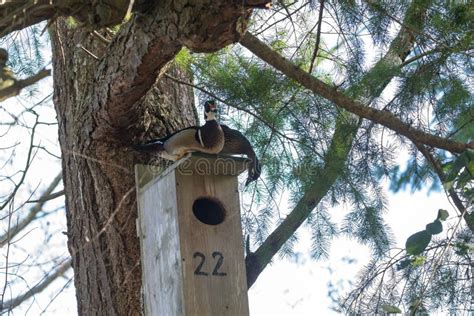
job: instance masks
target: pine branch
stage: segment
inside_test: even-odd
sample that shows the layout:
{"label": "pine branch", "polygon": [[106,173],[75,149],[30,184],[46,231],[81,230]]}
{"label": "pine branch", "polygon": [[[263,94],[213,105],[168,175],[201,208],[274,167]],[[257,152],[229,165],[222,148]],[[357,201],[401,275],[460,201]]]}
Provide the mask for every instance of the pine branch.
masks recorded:
{"label": "pine branch", "polygon": [[326,0],[320,0],[319,14],[318,19],[318,24],[316,36],[315,48],[312,57],[308,73],[312,73],[313,68],[315,60],[316,60],[318,51],[319,49],[321,35],[321,31],[322,21],[324,9],[324,1]]}
{"label": "pine branch", "polygon": [[[437,175],[441,182],[445,182],[446,176],[439,161],[435,158],[425,146],[421,144],[415,143],[416,146],[431,166]],[[459,213],[464,219],[471,232],[474,232],[474,228],[472,224],[470,219],[469,214],[466,210],[466,207],[459,196],[455,190],[452,187],[448,189],[448,193],[457,209],[458,209]]]}
{"label": "pine branch", "polygon": [[472,33],[468,33],[462,37],[458,40],[452,43],[449,47],[442,43],[432,49],[426,51],[407,59],[402,63],[401,68],[406,66],[412,63],[424,58],[424,57],[436,54],[460,54],[464,53],[464,54],[468,55],[471,49],[471,45],[470,47],[471,41]]}
{"label": "pine branch", "polygon": [[[315,180],[309,187],[293,209],[285,219],[268,237],[254,253],[249,253],[246,258],[247,282],[249,289],[253,284],[259,275],[283,245],[301,225],[326,194],[342,172],[348,158],[356,134],[362,120],[354,120],[353,115],[345,111],[340,111],[337,117],[335,131],[331,143],[324,160],[324,167],[316,173]],[[273,51],[263,43],[248,33],[246,33],[241,43],[259,57],[292,78],[331,101],[336,101],[348,99],[352,102],[356,102],[303,71]],[[374,72],[382,65],[400,66],[413,47],[414,43],[411,32],[402,27],[396,37],[392,42],[387,53],[382,57],[366,75],[361,82],[366,81],[372,77]],[[408,9],[404,20],[422,22],[424,14],[429,4],[425,1],[414,1]],[[392,72],[383,78],[375,89],[363,92],[360,98],[369,102],[381,94],[383,90],[397,72]],[[331,95],[336,97],[328,99]],[[298,79],[304,79],[301,83]]]}
{"label": "pine branch", "polygon": [[40,203],[55,199],[65,194],[65,190],[61,190],[61,191],[56,192],[46,196],[42,196],[40,199],[34,200],[29,200],[24,203]]}
{"label": "pine branch", "polygon": [[469,148],[474,149],[474,143],[465,144],[424,132],[411,126],[411,125],[402,121],[390,112],[373,108],[351,98],[320,80],[312,76],[285,58],[252,35],[247,32],[239,42],[257,56],[313,92],[323,97],[344,109],[363,118],[368,119],[384,126],[408,138],[413,142],[421,143],[429,146],[447,150],[454,153],[460,153]]}
{"label": "pine branch", "polygon": [[344,116],[339,116],[336,124],[336,128],[332,139],[331,144],[325,157],[325,163],[323,168],[318,174],[317,179],[307,190],[290,213],[276,229],[272,232],[258,249],[253,253],[249,253],[246,258],[247,282],[249,289],[253,284],[259,275],[274,256],[285,243],[295,232],[307,218],[312,211],[326,195],[329,190],[343,170],[351,149],[354,136],[358,126],[350,126],[346,124]]}
{"label": "pine branch", "polygon": [[24,0],[22,1],[9,1],[0,5],[0,15],[3,19],[0,19],[0,38],[11,32],[23,29],[24,28],[38,23],[44,21],[53,17],[57,8],[55,5],[51,4],[51,1],[47,0],[32,1]]}
{"label": "pine branch", "polygon": [[[98,28],[120,24],[123,20],[131,11],[133,5],[133,10],[138,11],[142,9],[140,5],[134,5],[134,0],[128,1],[101,0],[101,5],[96,5],[94,1],[86,1],[64,0],[60,1],[40,0],[18,0],[13,1],[1,1],[0,6],[0,38],[14,31],[20,30],[46,20],[53,20],[61,16],[65,17],[72,16],[77,20],[91,28]],[[100,17],[99,21],[91,17]],[[103,13],[107,10],[107,14]]]}
{"label": "pine branch", "polygon": [[40,80],[46,77],[51,75],[51,70],[43,69],[36,74],[30,77],[23,80],[19,80],[15,81],[12,85],[0,90],[0,102],[5,100],[11,97],[18,95],[22,89],[26,87],[34,84]]}

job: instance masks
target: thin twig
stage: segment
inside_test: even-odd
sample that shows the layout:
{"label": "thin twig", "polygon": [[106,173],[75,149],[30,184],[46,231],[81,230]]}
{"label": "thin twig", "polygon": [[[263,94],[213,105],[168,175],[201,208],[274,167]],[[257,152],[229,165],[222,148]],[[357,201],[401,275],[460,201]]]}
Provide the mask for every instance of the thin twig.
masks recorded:
{"label": "thin twig", "polygon": [[84,47],[83,45],[79,44],[76,46],[85,52],[85,53],[94,59],[98,61],[100,61],[100,58],[98,57],[93,53]]}
{"label": "thin twig", "polygon": [[90,33],[90,34],[104,44],[107,45],[111,43],[111,41],[106,38],[96,31],[95,30]]}
{"label": "thin twig", "polygon": [[456,231],[459,229],[461,221],[463,216],[464,218],[464,214],[467,214],[467,208],[466,208],[456,224],[452,232],[452,234],[442,249],[441,253],[438,256],[438,257],[434,263],[429,277],[427,282],[424,282],[417,301],[415,305],[413,306],[413,310],[415,313],[417,309],[422,302],[422,298],[428,287],[431,284],[435,274],[440,264],[444,254],[448,248],[451,244],[452,241],[455,236]]}
{"label": "thin twig", "polygon": [[312,73],[313,68],[315,60],[316,60],[320,43],[321,35],[322,17],[323,19],[324,4],[325,0],[320,0],[319,14],[318,19],[318,24],[316,36],[316,40],[315,47],[311,61],[311,63],[309,69],[309,73]]}
{"label": "thin twig", "polygon": [[25,79],[15,81],[14,84],[5,88],[0,90],[0,101],[3,101],[8,98],[11,97],[18,95],[21,90],[26,87],[34,84],[40,80],[51,75],[51,70],[47,69],[43,69],[34,75]]}
{"label": "thin twig", "polygon": [[33,155],[34,141],[35,132],[38,122],[38,116],[36,116],[36,121],[32,128],[32,130],[30,138],[30,144],[29,149],[27,154],[26,163],[24,170],[21,171],[22,175],[12,192],[2,205],[0,205],[0,210],[4,209],[13,198],[20,187],[23,183],[26,177],[26,175],[30,167]]}
{"label": "thin twig", "polygon": [[36,200],[29,200],[24,203],[43,203],[47,201],[51,200],[64,195],[65,193],[65,191],[63,190],[56,192],[49,195]]}
{"label": "thin twig", "polygon": [[[8,285],[8,276],[9,260],[10,248],[11,244],[10,242],[10,238],[8,238],[7,249],[6,248],[5,261],[5,279],[0,302],[0,311],[3,311],[5,293]],[[12,202],[9,207],[9,213],[8,220],[7,233],[8,235],[10,230],[12,217],[13,199],[12,198]]]}
{"label": "thin twig", "polygon": [[72,259],[69,258],[68,260],[64,262],[58,267],[51,271],[39,282],[29,290],[25,293],[18,296],[4,303],[2,310],[6,310],[10,311],[14,308],[19,305],[26,300],[42,291],[46,288],[55,280],[59,277],[65,274],[67,270],[71,267]]}
{"label": "thin twig", "polygon": [[21,231],[36,218],[37,214],[43,210],[44,203],[49,199],[43,200],[45,197],[50,196],[52,191],[54,190],[61,180],[61,173],[56,176],[48,187],[43,193],[43,194],[38,200],[37,204],[31,208],[27,216],[14,226],[9,229],[6,234],[0,236],[0,247],[2,247],[6,242],[10,240],[15,236]]}

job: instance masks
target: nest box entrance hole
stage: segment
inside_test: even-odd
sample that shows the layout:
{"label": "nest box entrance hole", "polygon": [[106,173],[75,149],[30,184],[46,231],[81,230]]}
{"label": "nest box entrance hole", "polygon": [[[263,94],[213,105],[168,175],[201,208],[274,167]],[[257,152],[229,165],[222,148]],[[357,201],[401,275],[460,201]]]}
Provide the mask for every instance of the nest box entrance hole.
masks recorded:
{"label": "nest box entrance hole", "polygon": [[221,223],[225,220],[226,215],[226,211],[223,205],[217,198],[211,197],[198,197],[194,202],[192,207],[193,213],[198,220],[203,223],[209,225],[217,225]]}

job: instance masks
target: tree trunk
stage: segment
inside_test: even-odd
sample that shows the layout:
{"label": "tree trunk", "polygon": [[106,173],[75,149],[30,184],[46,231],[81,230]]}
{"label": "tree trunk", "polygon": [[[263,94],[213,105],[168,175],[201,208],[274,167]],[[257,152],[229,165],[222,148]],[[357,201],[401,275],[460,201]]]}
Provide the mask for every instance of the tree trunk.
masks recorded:
{"label": "tree trunk", "polygon": [[[59,23],[53,29],[54,99],[59,123],[59,138],[62,152],[63,176],[65,190],[69,241],[68,246],[72,256],[79,315],[138,315],[141,309],[140,302],[141,277],[139,243],[136,232],[136,219],[137,215],[133,168],[135,155],[128,145],[141,139],[144,133],[160,135],[196,123],[192,89],[174,84],[169,80],[163,79],[143,98],[122,117],[141,123],[127,128],[115,128],[97,116],[93,104],[88,103],[88,83],[94,80],[94,71],[98,62],[76,47],[77,42],[84,44],[85,33],[77,29],[69,29],[65,23]],[[88,38],[89,47],[98,47]],[[173,76],[184,76],[178,71],[174,71]]]}
{"label": "tree trunk", "polygon": [[[173,1],[163,0],[153,4],[146,13],[139,13],[123,25],[108,45],[91,37],[84,28],[71,26],[59,18],[50,28],[53,51],[54,83],[54,99],[59,125],[59,140],[61,145],[68,228],[68,246],[72,258],[79,315],[139,315],[141,310],[140,298],[141,276],[139,243],[136,231],[137,214],[133,167],[137,157],[131,146],[143,140],[145,136],[160,136],[195,123],[192,90],[161,78],[169,62],[183,46],[195,51],[214,51],[239,40],[245,29],[250,11],[244,8],[241,1],[216,1],[186,0]],[[172,76],[184,77],[176,69]]]}

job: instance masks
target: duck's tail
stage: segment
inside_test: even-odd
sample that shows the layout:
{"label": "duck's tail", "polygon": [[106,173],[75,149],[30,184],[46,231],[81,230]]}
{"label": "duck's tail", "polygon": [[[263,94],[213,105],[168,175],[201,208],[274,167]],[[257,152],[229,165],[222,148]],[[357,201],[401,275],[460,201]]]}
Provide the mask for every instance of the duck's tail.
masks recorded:
{"label": "duck's tail", "polygon": [[142,144],[136,145],[135,144],[134,149],[138,151],[149,152],[159,152],[164,151],[164,145],[162,141],[156,140],[155,140]]}
{"label": "duck's tail", "polygon": [[246,181],[245,186],[258,179],[261,173],[261,166],[258,159],[253,151],[248,156],[251,161],[248,168],[248,177]]}

